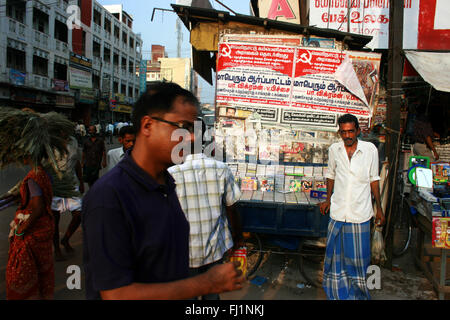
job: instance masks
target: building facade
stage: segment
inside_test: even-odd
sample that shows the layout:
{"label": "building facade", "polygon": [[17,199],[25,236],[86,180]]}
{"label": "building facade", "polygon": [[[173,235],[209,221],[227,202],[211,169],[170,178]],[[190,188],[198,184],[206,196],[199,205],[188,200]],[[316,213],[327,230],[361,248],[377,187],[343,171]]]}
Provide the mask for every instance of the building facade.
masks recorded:
{"label": "building facade", "polygon": [[[142,55],[142,39],[132,31],[132,17],[124,11],[122,5],[104,7],[92,0],[29,0],[25,1],[9,0],[0,0],[0,6],[7,10],[0,10],[0,99],[1,106],[29,107],[41,112],[46,112],[54,110],[65,114],[74,121],[82,120],[85,124],[101,122],[128,120],[131,112],[131,106],[139,95],[139,79],[133,70],[139,65]],[[110,105],[115,109],[111,112]]]}

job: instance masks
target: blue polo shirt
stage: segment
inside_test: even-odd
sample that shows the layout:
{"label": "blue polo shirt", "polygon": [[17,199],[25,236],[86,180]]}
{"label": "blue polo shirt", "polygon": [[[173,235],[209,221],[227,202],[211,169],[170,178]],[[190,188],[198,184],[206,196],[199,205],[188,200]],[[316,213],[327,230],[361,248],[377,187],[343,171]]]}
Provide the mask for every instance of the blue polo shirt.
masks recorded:
{"label": "blue polo shirt", "polygon": [[189,263],[189,225],[179,203],[175,190],[175,182],[168,172],[166,185],[159,185],[153,178],[137,165],[128,151],[123,160],[110,171],[98,180],[84,197],[82,213],[84,271],[86,280],[86,299],[100,299],[100,291],[113,289],[129,285],[135,282],[145,283],[170,282],[188,277]]}

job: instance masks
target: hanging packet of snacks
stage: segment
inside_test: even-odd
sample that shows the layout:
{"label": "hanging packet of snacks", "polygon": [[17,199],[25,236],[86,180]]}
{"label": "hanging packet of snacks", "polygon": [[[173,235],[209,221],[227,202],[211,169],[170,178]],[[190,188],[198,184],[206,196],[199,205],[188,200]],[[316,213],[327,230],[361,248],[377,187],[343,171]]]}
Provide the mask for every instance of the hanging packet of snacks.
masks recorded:
{"label": "hanging packet of snacks", "polygon": [[240,247],[239,249],[233,250],[232,254],[231,252],[230,260],[231,262],[235,261],[239,261],[240,263],[240,267],[239,265],[238,269],[241,270],[243,275],[246,276],[247,272],[247,248],[245,247]]}

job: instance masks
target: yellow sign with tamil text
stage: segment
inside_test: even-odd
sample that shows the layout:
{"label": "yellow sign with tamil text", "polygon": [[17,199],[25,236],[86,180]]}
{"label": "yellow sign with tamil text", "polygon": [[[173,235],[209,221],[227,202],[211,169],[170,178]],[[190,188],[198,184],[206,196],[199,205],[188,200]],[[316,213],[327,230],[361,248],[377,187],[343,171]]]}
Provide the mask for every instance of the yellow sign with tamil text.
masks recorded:
{"label": "yellow sign with tamil text", "polygon": [[117,112],[128,113],[132,113],[132,108],[134,107],[126,105],[118,104],[115,111]]}

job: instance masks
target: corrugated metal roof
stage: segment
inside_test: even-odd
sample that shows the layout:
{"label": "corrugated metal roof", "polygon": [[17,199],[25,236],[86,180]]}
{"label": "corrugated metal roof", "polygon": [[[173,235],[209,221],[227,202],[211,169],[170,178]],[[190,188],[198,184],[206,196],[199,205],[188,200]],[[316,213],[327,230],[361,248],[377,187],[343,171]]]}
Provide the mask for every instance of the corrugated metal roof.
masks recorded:
{"label": "corrugated metal roof", "polygon": [[361,49],[372,40],[372,36],[368,36],[338,31],[337,30],[320,28],[308,26],[304,26],[286,22],[251,16],[238,14],[239,15],[233,15],[226,11],[219,11],[214,9],[210,9],[186,6],[171,4],[172,7],[181,19],[188,30],[190,30],[190,26],[198,22],[216,21],[229,22],[235,22],[244,23],[249,25],[260,26],[270,29],[275,29],[299,34],[303,34],[335,39],[339,41],[343,41],[348,45],[350,49]]}

